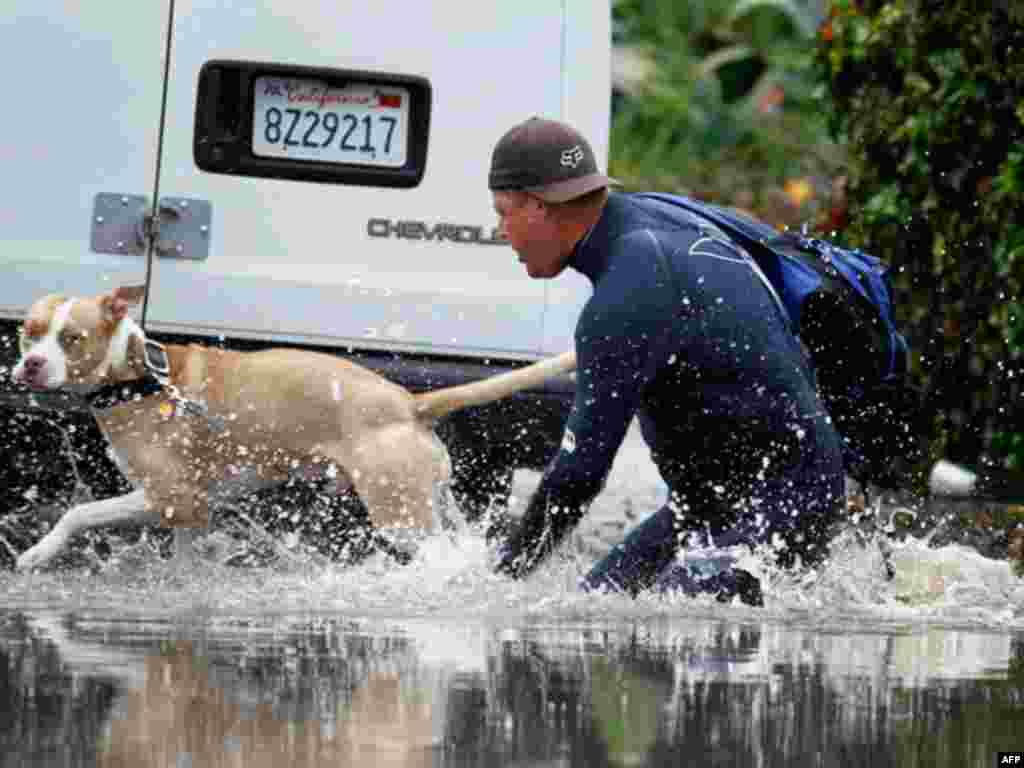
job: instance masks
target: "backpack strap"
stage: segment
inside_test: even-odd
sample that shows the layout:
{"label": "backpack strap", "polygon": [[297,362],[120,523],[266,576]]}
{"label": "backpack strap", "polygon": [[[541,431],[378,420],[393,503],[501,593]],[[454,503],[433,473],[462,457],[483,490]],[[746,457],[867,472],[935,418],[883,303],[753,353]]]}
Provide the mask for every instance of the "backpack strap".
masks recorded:
{"label": "backpack strap", "polygon": [[[775,287],[758,262],[747,251],[751,246],[764,247],[762,243],[757,243],[751,238],[743,236],[735,227],[730,225],[725,216],[707,215],[703,206],[683,204],[689,199],[655,193],[642,193],[634,196],[674,205],[710,222],[735,244],[741,246],[739,250],[746,262],[771,296],[785,324],[793,335],[799,337],[796,318],[780,296]],[[668,264],[666,259],[659,249],[659,257],[675,282],[675,274]]]}

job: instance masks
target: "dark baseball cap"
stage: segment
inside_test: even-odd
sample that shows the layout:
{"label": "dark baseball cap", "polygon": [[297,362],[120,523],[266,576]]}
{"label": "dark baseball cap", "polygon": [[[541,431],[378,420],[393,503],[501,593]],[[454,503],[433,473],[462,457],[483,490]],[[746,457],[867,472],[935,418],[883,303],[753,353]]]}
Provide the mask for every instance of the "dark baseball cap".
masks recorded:
{"label": "dark baseball cap", "polygon": [[489,188],[493,191],[519,190],[528,192],[547,202],[556,203],[565,202],[618,182],[599,172],[593,151],[588,141],[575,129],[565,123],[533,116],[509,130],[497,143],[493,151],[489,179]]}

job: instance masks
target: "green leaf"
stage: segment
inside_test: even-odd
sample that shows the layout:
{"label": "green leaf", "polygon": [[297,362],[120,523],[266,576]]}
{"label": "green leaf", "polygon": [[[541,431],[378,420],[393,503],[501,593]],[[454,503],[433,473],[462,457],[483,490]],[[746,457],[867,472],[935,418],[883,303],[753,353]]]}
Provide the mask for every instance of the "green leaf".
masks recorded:
{"label": "green leaf", "polygon": [[931,82],[921,74],[914,72],[909,72],[904,77],[904,82],[906,86],[919,94],[927,94],[932,92],[933,88]]}

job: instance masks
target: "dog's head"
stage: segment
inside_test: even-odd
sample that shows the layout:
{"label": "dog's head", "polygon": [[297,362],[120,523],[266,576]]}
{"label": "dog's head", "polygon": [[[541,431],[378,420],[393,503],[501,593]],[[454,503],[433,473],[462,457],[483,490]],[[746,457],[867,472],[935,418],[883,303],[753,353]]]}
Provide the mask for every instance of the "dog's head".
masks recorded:
{"label": "dog's head", "polygon": [[143,335],[140,328],[126,315],[130,306],[139,302],[144,294],[144,286],[120,287],[107,294],[92,298],[76,299],[54,294],[43,297],[32,305],[20,331],[20,359],[13,371],[14,380],[36,389],[52,389],[68,386],[93,386],[105,382],[110,376],[143,359]]}

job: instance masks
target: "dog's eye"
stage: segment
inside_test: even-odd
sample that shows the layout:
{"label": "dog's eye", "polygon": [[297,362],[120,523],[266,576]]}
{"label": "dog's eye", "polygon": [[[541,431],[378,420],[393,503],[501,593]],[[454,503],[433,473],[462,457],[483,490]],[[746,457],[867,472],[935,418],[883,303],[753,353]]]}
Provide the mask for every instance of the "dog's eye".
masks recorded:
{"label": "dog's eye", "polygon": [[75,345],[83,339],[84,334],[69,330],[63,330],[60,335],[60,344],[65,347],[70,347]]}

